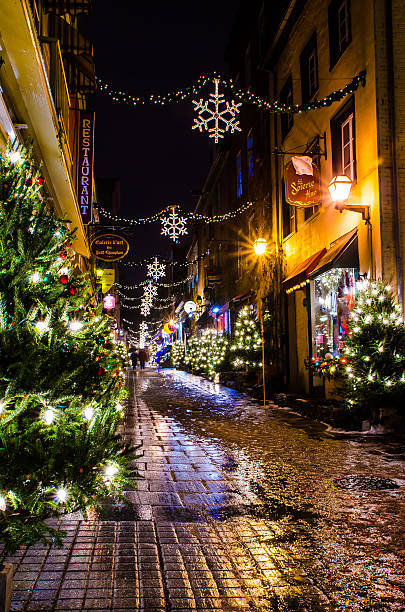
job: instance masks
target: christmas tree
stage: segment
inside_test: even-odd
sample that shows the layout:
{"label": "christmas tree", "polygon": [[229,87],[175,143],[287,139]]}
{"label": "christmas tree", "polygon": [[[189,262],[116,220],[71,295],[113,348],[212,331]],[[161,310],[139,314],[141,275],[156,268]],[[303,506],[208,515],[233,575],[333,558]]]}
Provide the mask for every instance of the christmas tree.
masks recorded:
{"label": "christmas tree", "polygon": [[127,465],[134,459],[134,449],[121,441],[116,432],[123,410],[125,353],[110,334],[108,317],[102,315],[102,306],[96,307],[91,284],[75,267],[75,255],[72,249],[73,235],[53,213],[44,194],[44,180],[35,169],[29,154],[23,151],[21,155],[10,149],[0,157],[0,540],[3,547],[0,566],[6,555],[23,546],[30,546],[39,541],[45,542],[51,537],[61,544],[63,533],[45,523],[46,519],[77,510],[85,511],[88,506],[99,507],[104,497],[113,495],[123,499],[122,488],[131,486],[133,473]]}
{"label": "christmas tree", "polygon": [[249,306],[245,306],[239,313],[237,319],[235,329],[235,335],[234,340],[231,346],[231,362],[234,368],[238,370],[244,369],[249,370],[255,370],[261,366],[261,339],[259,330],[258,321],[256,314]]}
{"label": "christmas tree", "polygon": [[185,364],[188,370],[194,373],[199,372],[200,362],[200,351],[199,342],[198,338],[193,336],[188,340],[186,348],[185,360]]}
{"label": "christmas tree", "polygon": [[344,351],[347,360],[344,390],[349,407],[366,409],[373,419],[378,419],[379,410],[385,406],[403,408],[405,388],[405,329],[401,314],[401,309],[389,286],[381,282],[365,282],[358,294],[350,322],[348,337]]}
{"label": "christmas tree", "polygon": [[220,369],[226,358],[229,344],[228,339],[224,336],[218,336],[216,330],[206,330],[201,337],[199,344],[199,350],[198,369],[203,372],[206,376],[212,380],[214,380],[216,374]]}
{"label": "christmas tree", "polygon": [[171,354],[171,358],[173,367],[177,369],[181,369],[184,364],[184,356],[185,354],[183,341],[177,339],[172,345]]}

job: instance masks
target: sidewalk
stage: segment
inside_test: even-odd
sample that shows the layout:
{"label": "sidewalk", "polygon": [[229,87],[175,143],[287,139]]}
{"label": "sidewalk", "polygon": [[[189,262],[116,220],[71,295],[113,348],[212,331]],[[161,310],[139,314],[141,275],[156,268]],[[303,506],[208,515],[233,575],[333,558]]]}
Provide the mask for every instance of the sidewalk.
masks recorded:
{"label": "sidewalk", "polygon": [[[111,507],[105,520],[86,522],[82,520],[66,520],[62,523],[69,534],[63,550],[39,546],[18,555],[12,610],[130,611],[243,610],[343,610],[315,582],[304,569],[313,562],[312,542],[300,539],[303,524],[298,515],[296,522],[277,518],[269,520],[260,515],[260,500],[252,490],[249,462],[244,475],[243,464],[235,472],[232,456],[216,437],[209,436],[204,442],[164,409],[177,410],[159,391],[165,381],[154,369],[129,374],[130,389],[134,392],[134,400],[128,403],[124,426],[124,436],[136,444],[142,441],[144,453],[136,464],[144,479],[137,482],[138,490],[126,492],[133,507],[118,505]],[[204,430],[207,416],[201,408],[198,427]],[[197,400],[199,390],[189,389]],[[249,507],[250,511],[244,514],[239,509]],[[175,402],[182,401],[179,394]],[[141,395],[148,398],[146,404]]]}

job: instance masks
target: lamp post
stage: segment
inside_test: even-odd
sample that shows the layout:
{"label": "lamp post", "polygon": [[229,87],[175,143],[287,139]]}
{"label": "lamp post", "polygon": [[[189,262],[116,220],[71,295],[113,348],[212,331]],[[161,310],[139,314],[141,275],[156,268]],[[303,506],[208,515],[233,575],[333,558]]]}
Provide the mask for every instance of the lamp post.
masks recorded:
{"label": "lamp post", "polygon": [[[266,407],[266,399],[265,376],[265,361],[264,338],[264,331],[263,318],[262,301],[260,297],[259,298],[257,304],[259,319],[261,334],[262,356],[262,371],[263,393],[263,406]],[[260,276],[264,275],[263,274],[263,257],[266,253],[267,249],[267,240],[264,238],[259,238],[254,241],[253,247],[255,254],[259,257],[260,267]]]}

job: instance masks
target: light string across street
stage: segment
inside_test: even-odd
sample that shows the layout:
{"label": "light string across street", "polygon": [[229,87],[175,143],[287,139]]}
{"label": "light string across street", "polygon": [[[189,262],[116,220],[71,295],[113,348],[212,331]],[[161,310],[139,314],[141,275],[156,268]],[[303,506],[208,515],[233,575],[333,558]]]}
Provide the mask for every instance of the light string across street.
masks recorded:
{"label": "light string across street", "polygon": [[366,71],[361,71],[348,83],[342,88],[332,92],[322,99],[299,105],[289,105],[278,100],[272,101],[267,100],[249,91],[245,91],[237,87],[231,78],[215,72],[201,76],[191,85],[175,92],[170,92],[166,94],[151,94],[144,96],[134,96],[128,93],[114,88],[108,83],[97,77],[97,83],[99,91],[108,95],[115,101],[124,103],[133,108],[138,106],[151,105],[163,106],[188,100],[200,93],[205,86],[216,81],[228,89],[237,100],[257,107],[272,113],[281,113],[296,114],[322,108],[342,99],[357,90],[360,85],[365,85]]}

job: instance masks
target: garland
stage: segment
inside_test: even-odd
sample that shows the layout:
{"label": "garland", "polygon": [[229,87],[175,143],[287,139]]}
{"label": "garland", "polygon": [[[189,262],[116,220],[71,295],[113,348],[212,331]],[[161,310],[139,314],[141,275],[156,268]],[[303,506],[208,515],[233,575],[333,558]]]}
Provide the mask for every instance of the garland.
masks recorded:
{"label": "garland", "polygon": [[[180,281],[172,283],[152,283],[158,287],[171,288],[188,282],[193,279],[194,275],[191,275]],[[129,289],[127,290],[137,289],[143,287],[148,284],[148,280],[144,281],[139,282],[141,283],[130,285],[123,285],[117,282],[112,286],[116,286],[119,293],[120,293],[119,289]]]}
{"label": "garland", "polygon": [[113,215],[100,204],[96,205],[100,214],[110,220],[120,223],[126,223],[132,225],[141,225],[158,221],[174,208],[181,213],[184,218],[193,220],[194,221],[201,221],[205,223],[216,223],[231,219],[243,213],[254,205],[255,202],[247,202],[235,210],[221,215],[208,216],[188,211],[183,211],[179,205],[170,205],[163,210],[149,217],[144,218],[132,219],[117,216]]}
{"label": "garland", "polygon": [[114,89],[111,85],[99,78],[96,79],[99,91],[110,96],[114,101],[124,103],[133,108],[146,105],[165,106],[169,104],[182,102],[190,99],[200,93],[205,86],[217,79],[219,83],[228,89],[237,100],[257,107],[272,113],[283,113],[296,114],[329,106],[334,102],[340,100],[356,91],[360,85],[364,86],[366,82],[366,71],[361,71],[343,88],[334,91],[324,98],[305,104],[289,106],[279,101],[269,101],[251,92],[242,90],[236,86],[231,78],[214,72],[210,74],[201,76],[192,84],[180,90],[162,95],[153,93],[143,96],[133,96],[129,93]]}

